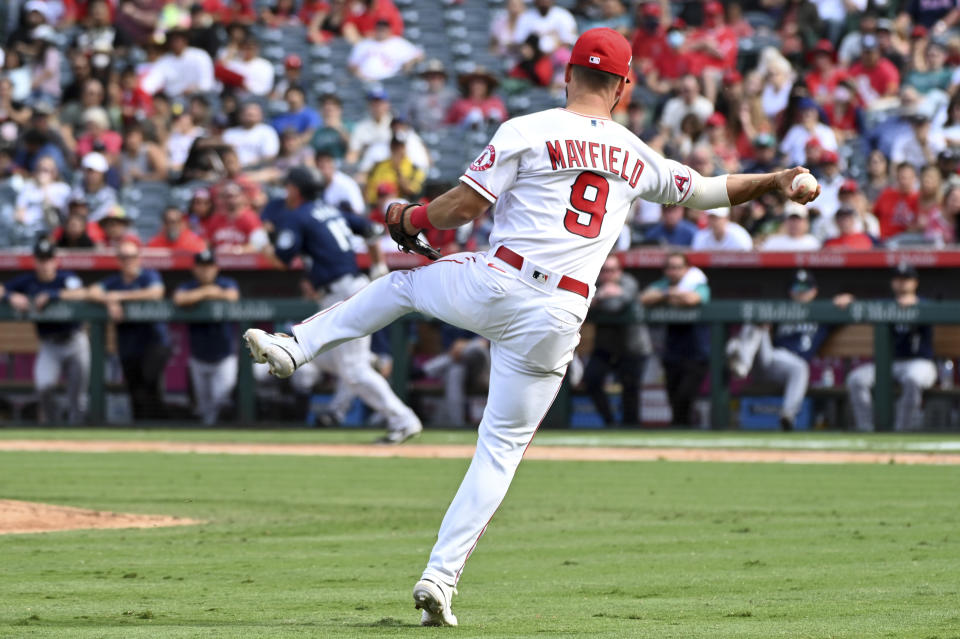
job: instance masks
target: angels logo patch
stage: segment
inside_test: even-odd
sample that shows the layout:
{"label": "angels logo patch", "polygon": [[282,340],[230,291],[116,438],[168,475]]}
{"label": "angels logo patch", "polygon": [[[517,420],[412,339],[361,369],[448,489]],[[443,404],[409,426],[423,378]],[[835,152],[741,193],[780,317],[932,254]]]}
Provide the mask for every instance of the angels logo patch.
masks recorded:
{"label": "angels logo patch", "polygon": [[488,169],[494,164],[496,156],[496,152],[493,145],[488,145],[475,161],[469,166],[470,170],[477,171],[483,171]]}
{"label": "angels logo patch", "polygon": [[674,179],[675,183],[681,195],[683,195],[691,178],[682,176],[676,175],[675,174]]}

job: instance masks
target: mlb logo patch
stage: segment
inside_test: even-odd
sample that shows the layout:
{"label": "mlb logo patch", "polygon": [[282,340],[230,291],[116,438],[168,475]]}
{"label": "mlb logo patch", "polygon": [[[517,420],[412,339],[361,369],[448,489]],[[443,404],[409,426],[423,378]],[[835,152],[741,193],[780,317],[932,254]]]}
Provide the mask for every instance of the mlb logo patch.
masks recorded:
{"label": "mlb logo patch", "polygon": [[590,56],[589,58],[589,62],[593,64],[599,64],[601,59],[597,56]]}
{"label": "mlb logo patch", "polygon": [[539,271],[534,270],[532,277],[538,282],[542,284],[546,283],[548,279],[547,275]]}

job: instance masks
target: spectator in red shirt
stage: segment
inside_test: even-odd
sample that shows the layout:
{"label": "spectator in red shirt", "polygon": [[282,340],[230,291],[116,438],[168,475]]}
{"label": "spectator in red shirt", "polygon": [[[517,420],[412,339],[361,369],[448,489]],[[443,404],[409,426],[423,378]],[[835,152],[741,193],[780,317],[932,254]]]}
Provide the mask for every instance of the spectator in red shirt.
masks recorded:
{"label": "spectator in red shirt", "polygon": [[84,128],[84,133],[78,137],[76,144],[76,154],[81,157],[93,151],[95,146],[102,145],[102,151],[108,158],[112,164],[116,159],[121,149],[123,140],[120,134],[110,129],[109,118],[105,109],[101,107],[93,107],[85,110],[80,118]]}
{"label": "spectator in red shirt", "polygon": [[225,212],[215,214],[202,222],[206,237],[212,248],[228,248],[236,252],[258,252],[269,246],[269,239],[260,219],[249,205],[240,186],[236,184],[230,183],[223,187],[222,194],[225,204]]}
{"label": "spectator in red shirt", "polygon": [[75,197],[68,202],[66,222],[54,230],[51,237],[58,246],[65,248],[79,248],[88,247],[85,238],[90,240],[92,246],[101,246],[105,241],[103,231],[98,223],[89,221],[89,205],[85,199]]}
{"label": "spectator in red shirt", "polygon": [[246,199],[253,208],[260,209],[266,204],[267,198],[262,188],[248,175],[244,173],[235,149],[227,148],[220,153],[225,175],[222,181],[212,187],[209,192],[215,204],[218,213],[225,213],[224,200],[221,196],[222,189],[229,184],[235,184],[240,186]]}
{"label": "spectator in red shirt", "polygon": [[944,216],[943,181],[937,165],[928,165],[923,168],[921,172],[918,202],[918,224],[923,230],[925,238],[939,247],[954,241],[954,224]]}
{"label": "spectator in red shirt", "polygon": [[248,24],[256,21],[256,13],[253,6],[253,0],[203,0],[198,3],[204,13],[212,14],[221,24],[228,24],[239,23]]}
{"label": "spectator in red shirt", "polygon": [[313,43],[324,43],[342,35],[346,17],[348,16],[347,0],[332,0],[329,4],[321,0],[307,0],[301,10],[301,20],[308,25],[307,32],[307,40]]}
{"label": "spectator in red shirt", "polygon": [[148,242],[147,246],[153,248],[164,248],[176,251],[195,253],[203,252],[207,247],[206,242],[198,235],[188,228],[187,221],[183,212],[175,207],[168,207],[164,213],[164,228]]}
{"label": "spectator in red shirt", "polygon": [[669,27],[666,34],[666,49],[653,52],[654,60],[653,72],[646,79],[647,84],[655,91],[661,93],[672,90],[680,85],[680,80],[686,76],[692,73],[693,64],[691,58],[684,45],[686,39],[685,26],[680,19]]}
{"label": "spectator in red shirt", "polygon": [[120,74],[121,98],[121,112],[124,123],[129,124],[152,116],[154,112],[153,105],[153,98],[139,87],[139,81],[134,66],[128,66]]}
{"label": "spectator in red shirt", "polygon": [[458,79],[463,97],[453,103],[447,115],[447,123],[469,127],[474,126],[482,126],[488,123],[499,124],[507,119],[507,110],[501,99],[491,93],[498,85],[498,79],[483,67],[478,67],[473,72],[461,74]]}
{"label": "spectator in red shirt", "polygon": [[734,33],[738,39],[751,37],[754,33],[754,29],[750,23],[743,17],[743,10],[740,2],[727,2],[724,6],[726,14],[726,24]]}
{"label": "spectator in red shirt", "polygon": [[827,123],[832,127],[839,143],[857,136],[859,131],[859,109],[860,105],[855,93],[844,83],[837,86],[833,92],[832,100],[823,106],[826,114]]}
{"label": "spectator in red shirt", "polygon": [[881,239],[886,240],[905,232],[913,232],[922,230],[918,223],[918,203],[919,193],[917,187],[917,180],[916,169],[909,162],[902,162],[897,166],[896,185],[887,188],[879,196],[874,206],[874,213],[879,221]]}
{"label": "spectator in red shirt", "polygon": [[695,71],[710,68],[724,70],[735,68],[738,49],[738,39],[732,28],[726,25],[722,3],[715,0],[704,3],[704,22],[703,26],[692,31],[687,41],[688,49],[691,53]]}
{"label": "spectator in red shirt", "polygon": [[553,67],[550,57],[544,54],[539,47],[539,36],[532,33],[520,47],[520,59],[516,66],[509,72],[509,77],[525,80],[537,86],[547,87],[551,85],[553,74]]}
{"label": "spectator in red shirt", "polygon": [[715,162],[720,165],[725,173],[732,173],[739,172],[740,166],[740,158],[735,144],[729,131],[726,117],[721,113],[715,112],[706,119],[704,133],[707,143],[715,158]]}
{"label": "spectator in red shirt", "polygon": [[55,234],[57,238],[55,241],[57,247],[71,249],[91,249],[97,246],[90,236],[86,229],[87,221],[81,214],[70,214],[66,219],[62,226],[58,227]]}
{"label": "spectator in red shirt", "polygon": [[276,0],[272,6],[265,7],[261,12],[261,21],[267,26],[273,28],[277,28],[288,25],[298,24],[300,21],[295,0]]}
{"label": "spectator in red shirt", "polygon": [[715,0],[704,3],[704,25],[691,33],[687,39],[685,46],[690,56],[691,72],[697,75],[703,74],[704,82],[704,94],[713,102],[716,98],[723,72],[735,68],[738,51],[738,39],[733,29],[726,25],[722,3]]}
{"label": "spectator in red shirt", "polygon": [[656,66],[657,62],[669,49],[666,38],[666,31],[662,22],[662,8],[658,1],[649,1],[638,5],[638,26],[632,37],[632,45],[633,63],[641,76],[646,75]]}
{"label": "spectator in red shirt", "polygon": [[350,43],[355,43],[363,37],[373,37],[377,22],[384,21],[389,23],[391,34],[395,36],[402,36],[404,29],[402,16],[392,0],[361,0],[349,2],[342,29],[343,35]]}
{"label": "spectator in red shirt", "polygon": [[835,52],[832,43],[825,39],[819,41],[808,55],[808,60],[812,65],[812,69],[805,75],[805,82],[811,97],[821,104],[831,103],[834,92],[839,83],[848,78],[846,70],[835,65]]}
{"label": "spectator in red shirt", "polygon": [[861,101],[867,105],[879,98],[896,96],[899,90],[900,82],[900,75],[895,65],[889,60],[880,55],[877,39],[874,35],[869,34],[862,37],[862,54],[860,60],[852,65],[849,72],[856,84]]}
{"label": "spectator in red shirt", "polygon": [[[90,12],[90,6],[92,3],[88,0],[63,0],[64,13],[62,20],[65,25],[75,21],[80,22],[86,19]],[[108,12],[109,19],[111,23],[114,19],[117,1],[115,0],[105,0]]]}
{"label": "spectator in red shirt", "polygon": [[305,25],[309,25],[313,20],[315,16],[320,15],[324,17],[329,13],[331,8],[330,3],[323,0],[304,0],[298,13],[299,20]]}
{"label": "spectator in red shirt", "polygon": [[856,213],[852,208],[842,207],[836,211],[834,219],[839,230],[839,235],[825,241],[823,245],[824,249],[849,249],[868,250],[873,248],[874,244],[870,237],[866,234],[856,230]]}

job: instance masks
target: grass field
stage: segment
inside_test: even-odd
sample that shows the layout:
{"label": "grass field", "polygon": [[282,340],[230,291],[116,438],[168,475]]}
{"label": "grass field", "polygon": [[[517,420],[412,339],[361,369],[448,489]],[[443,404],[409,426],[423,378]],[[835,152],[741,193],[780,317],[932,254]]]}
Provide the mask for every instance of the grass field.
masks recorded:
{"label": "grass field", "polygon": [[[174,515],[208,520],[204,526],[147,530],[86,531],[0,536],[0,637],[355,637],[408,636],[506,637],[795,638],[858,637],[960,638],[960,466],[524,462],[506,501],[468,565],[453,605],[462,625],[456,629],[419,629],[409,592],[424,565],[443,513],[469,461],[437,460],[162,454],[93,454],[0,452],[0,497],[127,512]],[[353,441],[370,439],[370,432],[22,431],[1,430],[0,438],[76,437],[259,441]],[[793,442],[832,442],[839,447],[882,446],[881,450],[951,444],[948,437],[833,438],[810,434]],[[653,437],[694,438],[701,446],[723,441],[724,434],[664,434]],[[750,436],[754,446],[790,445],[791,438]],[[428,437],[458,443],[470,440],[470,433],[438,433]],[[544,433],[537,445],[568,441],[572,433]],[[602,443],[631,442],[638,434],[621,433]]]}

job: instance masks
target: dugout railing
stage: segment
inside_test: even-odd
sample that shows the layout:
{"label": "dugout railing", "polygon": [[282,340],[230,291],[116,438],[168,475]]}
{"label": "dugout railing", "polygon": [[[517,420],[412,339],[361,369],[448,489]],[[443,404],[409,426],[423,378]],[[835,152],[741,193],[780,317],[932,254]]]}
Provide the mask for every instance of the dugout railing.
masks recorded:
{"label": "dugout railing", "polygon": [[[590,321],[617,322],[645,322],[651,324],[701,323],[710,326],[710,396],[712,429],[726,429],[730,423],[730,396],[726,366],[725,347],[731,325],[747,323],[778,323],[869,324],[873,326],[873,356],[877,370],[874,391],[875,426],[877,430],[892,430],[894,387],[892,375],[892,326],[896,324],[960,325],[960,302],[924,302],[912,307],[901,307],[891,301],[857,301],[842,309],[825,300],[804,304],[782,301],[729,301],[725,300],[690,309],[632,307],[628,312],[612,316],[591,313]],[[168,301],[124,303],[125,322],[236,322],[240,332],[252,326],[297,321],[318,311],[317,304],[298,299],[245,299],[237,302],[205,302],[190,308],[178,308]],[[0,323],[14,321],[53,322],[75,321],[88,323],[91,348],[91,367],[89,420],[101,424],[105,416],[105,378],[107,314],[103,306],[81,302],[55,302],[40,312],[18,313],[6,304],[0,305]],[[394,362],[391,384],[402,399],[408,396],[410,354],[407,323],[419,318],[412,315],[395,322],[389,329]],[[241,422],[251,424],[256,421],[254,382],[250,358],[241,355],[237,388],[237,413]],[[560,396],[552,416],[555,422],[568,423],[569,404],[566,390]]]}

